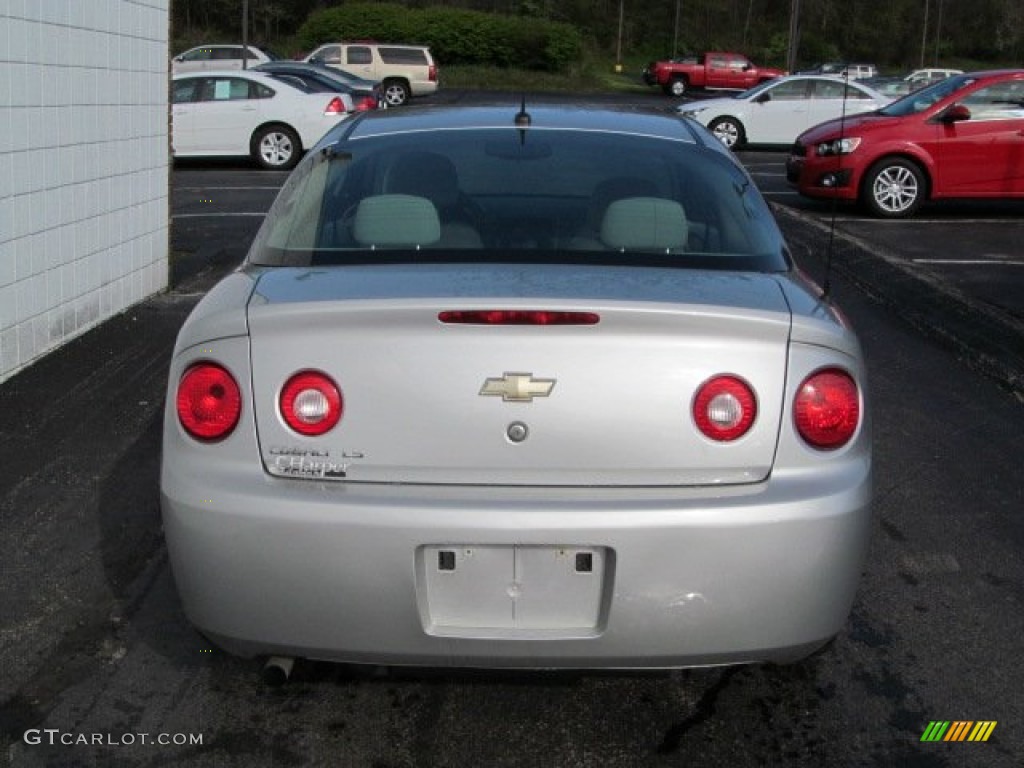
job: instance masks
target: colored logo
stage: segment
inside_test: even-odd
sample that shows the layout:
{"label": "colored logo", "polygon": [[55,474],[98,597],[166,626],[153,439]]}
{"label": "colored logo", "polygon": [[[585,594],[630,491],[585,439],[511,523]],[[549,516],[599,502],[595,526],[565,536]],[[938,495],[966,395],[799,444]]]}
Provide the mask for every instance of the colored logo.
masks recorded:
{"label": "colored logo", "polygon": [[983,742],[988,740],[997,725],[997,721],[931,721],[920,738],[921,742],[965,742]]}

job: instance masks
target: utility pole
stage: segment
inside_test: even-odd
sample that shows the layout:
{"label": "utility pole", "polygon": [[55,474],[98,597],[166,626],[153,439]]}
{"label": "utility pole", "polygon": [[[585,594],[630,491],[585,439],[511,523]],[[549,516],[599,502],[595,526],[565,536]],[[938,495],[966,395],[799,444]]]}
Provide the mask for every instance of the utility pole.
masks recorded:
{"label": "utility pole", "polygon": [[799,24],[800,0],[791,0],[791,9],[789,27],[789,38],[786,67],[787,71],[791,73],[796,70],[796,65],[799,37]]}
{"label": "utility pole", "polygon": [[924,9],[924,18],[922,26],[922,37],[919,67],[923,68],[925,64],[925,53],[927,34],[929,11],[929,0],[925,0]]}
{"label": "utility pole", "polygon": [[617,44],[615,72],[619,74],[622,70],[622,42],[624,18],[624,0],[619,0],[619,12],[618,25]]}
{"label": "utility pole", "polygon": [[678,53],[678,40],[681,6],[681,0],[676,0],[675,17],[673,40],[673,52],[672,57],[677,59]]}
{"label": "utility pole", "polygon": [[243,49],[242,56],[242,70],[247,69],[248,53],[248,8],[249,0],[242,0],[242,45]]}

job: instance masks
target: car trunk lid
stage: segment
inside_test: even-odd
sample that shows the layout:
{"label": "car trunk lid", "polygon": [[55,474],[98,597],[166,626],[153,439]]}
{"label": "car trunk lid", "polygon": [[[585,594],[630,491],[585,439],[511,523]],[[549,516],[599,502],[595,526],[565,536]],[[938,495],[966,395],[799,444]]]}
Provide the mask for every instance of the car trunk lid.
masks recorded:
{"label": "car trunk lid", "polygon": [[[262,459],[270,474],[319,480],[456,484],[664,486],[757,482],[770,473],[779,430],[790,327],[790,310],[773,276],[675,269],[517,265],[466,266],[438,264],[273,269],[261,277],[249,306],[255,416]],[[699,385],[723,372],[744,379],[755,391],[759,413],[751,431],[733,443],[716,443],[699,433],[690,412]],[[301,370],[322,370],[338,384],[345,404],[341,423],[322,437],[304,437],[287,428],[277,402],[284,382]],[[595,324],[482,324],[441,321],[442,314],[480,310],[541,310],[597,314]]]}

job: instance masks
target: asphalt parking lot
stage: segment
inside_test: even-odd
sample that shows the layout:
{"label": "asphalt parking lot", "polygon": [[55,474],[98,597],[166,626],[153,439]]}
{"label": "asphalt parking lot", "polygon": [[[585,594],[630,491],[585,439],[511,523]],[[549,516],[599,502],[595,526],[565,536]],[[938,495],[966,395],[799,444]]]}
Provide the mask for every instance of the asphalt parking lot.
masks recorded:
{"label": "asphalt parking lot", "polygon": [[[694,670],[661,675],[498,675],[428,671],[354,676],[336,666],[307,665],[282,690],[263,687],[256,664],[221,655],[192,630],[181,615],[163,547],[156,497],[162,403],[171,344],[187,312],[220,275],[237,265],[284,176],[236,164],[187,164],[173,172],[172,289],[107,323],[0,386],[0,520],[4,524],[0,697],[0,756],[14,766],[153,765],[226,766],[728,765],[975,766],[989,768],[1020,765],[1024,750],[1024,714],[1019,639],[1024,631],[1023,492],[1019,479],[1024,335],[1017,332],[1021,292],[999,293],[1005,273],[976,264],[977,287],[913,260],[950,244],[972,258],[1005,251],[1020,237],[1020,215],[972,211],[929,210],[908,228],[881,226],[843,212],[833,253],[833,290],[866,345],[875,402],[878,501],[872,551],[849,627],[826,653],[801,666]],[[770,152],[742,157],[774,204],[802,269],[820,279],[830,239],[828,209],[804,207],[773,186],[778,162]],[[986,744],[925,744],[920,739],[931,720],[997,721]],[[25,733],[120,736],[119,746],[31,745]],[[202,745],[126,746],[123,736],[144,733],[202,735]]]}
{"label": "asphalt parking lot", "polygon": [[981,307],[1004,313],[1013,320],[1024,322],[1024,249],[1021,244],[1024,233],[1024,201],[948,201],[927,204],[918,215],[906,220],[879,220],[848,206],[833,207],[827,203],[802,199],[785,181],[785,153],[778,151],[741,151],[739,155],[768,199],[822,228],[833,227],[851,244],[864,244],[946,293],[959,293]]}
{"label": "asphalt parking lot", "polygon": [[[870,296],[892,308],[922,333],[942,341],[961,358],[1024,397],[1024,252],[1024,201],[957,201],[928,204],[917,217],[906,220],[877,220],[851,207],[838,207],[801,198],[785,183],[785,152],[773,151],[746,151],[738,154],[775,210],[781,222],[797,221],[816,231],[823,238],[806,243],[798,236],[789,238],[792,246],[831,254],[831,266]],[[811,275],[820,282],[824,272]]]}

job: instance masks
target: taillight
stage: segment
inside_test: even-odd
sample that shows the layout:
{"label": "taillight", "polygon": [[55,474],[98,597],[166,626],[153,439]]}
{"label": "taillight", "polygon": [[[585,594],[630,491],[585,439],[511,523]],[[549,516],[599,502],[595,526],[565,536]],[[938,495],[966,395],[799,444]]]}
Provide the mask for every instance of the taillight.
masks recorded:
{"label": "taillight", "polygon": [[440,312],[438,318],[442,323],[453,324],[507,325],[593,325],[599,322],[599,315],[591,312],[538,310],[453,310]]}
{"label": "taillight", "polygon": [[843,370],[831,368],[821,370],[806,378],[797,392],[794,403],[794,416],[797,433],[812,447],[823,450],[832,450],[842,447],[852,438],[860,422],[860,399],[857,385],[851,376]]}
{"label": "taillight", "polygon": [[747,383],[738,377],[729,375],[721,375],[710,379],[701,386],[693,402],[692,413],[695,422],[700,431],[709,438],[716,441],[725,442],[736,440],[745,434],[753,424],[757,414],[757,402],[753,391]]}
{"label": "taillight", "polygon": [[331,115],[344,114],[346,111],[344,103],[340,97],[336,96],[329,103],[325,109],[324,114],[327,115]]}
{"label": "taillight", "polygon": [[283,387],[279,399],[280,413],[290,428],[300,434],[308,436],[322,435],[334,427],[339,421],[343,412],[343,399],[339,389],[332,379],[318,371],[301,371],[290,378]]}
{"label": "taillight", "polygon": [[221,439],[230,434],[238,423],[241,411],[241,393],[236,381],[226,369],[214,363],[202,362],[191,366],[183,375],[178,386],[176,406],[179,422],[188,433],[199,440],[212,441]]}
{"label": "taillight", "polygon": [[355,106],[355,111],[369,111],[377,108],[377,99],[372,96],[366,96],[359,99]]}
{"label": "taillight", "polygon": [[436,82],[438,78],[438,71],[436,65],[430,65],[428,71],[428,81],[432,82]]}

